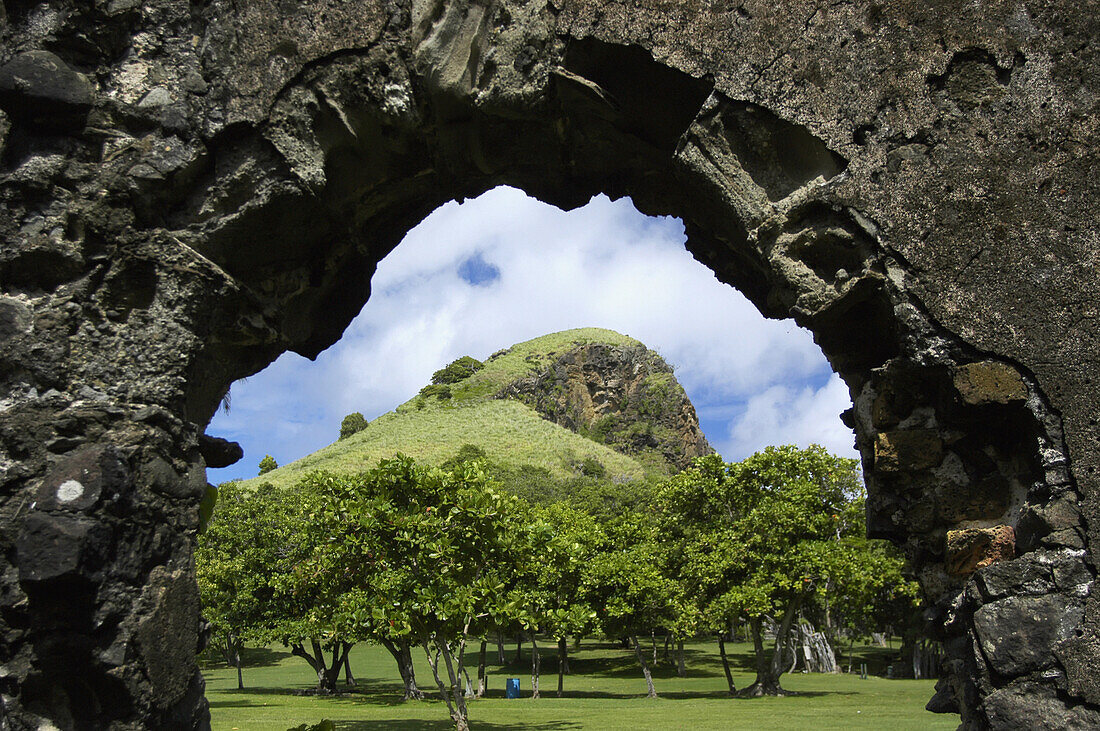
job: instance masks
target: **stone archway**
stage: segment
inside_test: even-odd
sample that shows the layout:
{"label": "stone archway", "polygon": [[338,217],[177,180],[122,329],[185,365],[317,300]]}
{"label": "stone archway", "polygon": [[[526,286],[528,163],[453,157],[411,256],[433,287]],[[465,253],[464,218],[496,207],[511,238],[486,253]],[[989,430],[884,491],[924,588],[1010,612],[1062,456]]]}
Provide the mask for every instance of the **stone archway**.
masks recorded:
{"label": "stone archway", "polygon": [[1093,548],[1097,540],[1097,321],[1100,298],[1096,185],[1097,23],[1063,2],[1033,12],[1023,1],[976,9],[948,3],[895,4],[489,1],[181,3],[177,0],[92,7],[59,1],[7,5],[0,64],[2,172],[0,498],[4,559],[0,590],[0,701],[11,727],[202,727],[207,713],[194,657],[201,637],[191,555],[206,466],[232,462],[234,447],[201,433],[227,386],[289,349],[311,356],[333,343],[367,298],[372,268],[417,221],[440,204],[507,182],[560,207],[575,207],[597,192],[631,196],[641,211],[681,216],[694,255],[773,317],[792,316],[811,331],[854,397],[847,419],[856,433],[869,488],[870,530],[903,544],[929,600],[929,618],[947,643],[946,678],[932,705],[960,709],[972,728],[1100,723]]}

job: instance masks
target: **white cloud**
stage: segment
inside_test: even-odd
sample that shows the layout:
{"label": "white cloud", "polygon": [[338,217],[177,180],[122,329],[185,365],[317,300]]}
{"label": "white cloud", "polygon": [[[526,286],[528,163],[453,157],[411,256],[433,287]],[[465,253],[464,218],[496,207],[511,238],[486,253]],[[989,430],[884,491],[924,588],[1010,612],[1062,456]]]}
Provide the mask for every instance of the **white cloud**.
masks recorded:
{"label": "white cloud", "polygon": [[803,447],[816,443],[841,456],[858,457],[853,447],[853,434],[838,418],[840,413],[851,406],[848,388],[835,373],[823,387],[775,385],[749,399],[740,415],[731,421],[728,436],[720,449],[727,459],[734,460],[742,459],[770,445],[793,444]]}
{"label": "white cloud", "polygon": [[[371,419],[409,398],[440,366],[466,353],[482,359],[499,348],[550,332],[585,326],[606,327],[637,337],[670,361],[698,409],[712,442],[730,459],[751,440],[738,435],[767,427],[775,442],[816,441],[851,455],[851,435],[835,416],[850,404],[832,408],[839,392],[831,384],[819,392],[811,387],[824,381],[829,369],[809,334],[787,321],[766,321],[742,295],[718,281],[684,249],[683,225],[676,219],[643,217],[628,200],[612,201],[602,196],[569,213],[534,200],[514,189],[498,188],[464,204],[448,203],[424,220],[380,265],[372,281],[372,298],[338,343],[312,363],[289,353],[259,375],[234,387],[232,413],[217,416],[209,431],[242,441],[246,451],[245,465],[210,475],[213,480],[252,474],[262,454],[271,453],[282,464],[333,441],[343,414],[359,410]],[[458,275],[461,263],[475,255],[499,270],[500,277],[473,287]]]}

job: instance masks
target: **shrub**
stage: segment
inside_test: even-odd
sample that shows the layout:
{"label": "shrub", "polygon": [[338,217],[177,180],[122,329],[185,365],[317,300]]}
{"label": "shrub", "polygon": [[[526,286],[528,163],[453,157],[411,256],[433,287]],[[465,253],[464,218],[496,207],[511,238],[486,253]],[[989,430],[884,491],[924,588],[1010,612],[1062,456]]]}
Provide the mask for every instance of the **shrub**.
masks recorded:
{"label": "shrub", "polygon": [[487,462],[488,456],[484,449],[476,445],[470,443],[466,443],[461,446],[456,454],[442,463],[441,467],[445,469],[452,470],[468,462],[480,461]]}
{"label": "shrub", "polygon": [[426,397],[436,396],[441,400],[449,400],[452,395],[450,387],[447,385],[437,384],[433,383],[421,389],[419,393],[421,396]]}
{"label": "shrub", "polygon": [[270,455],[266,455],[259,463],[259,475],[262,475],[272,471],[278,468],[278,465],[275,459]]}
{"label": "shrub", "polygon": [[339,439],[343,439],[361,431],[368,426],[368,422],[361,412],[354,412],[345,416],[341,423],[339,437]]}
{"label": "shrub", "polygon": [[433,384],[451,384],[456,383],[465,379],[484,367],[483,363],[469,356],[464,356],[449,364],[444,368],[439,370],[434,373],[431,380]]}
{"label": "shrub", "polygon": [[606,476],[606,469],[604,465],[596,459],[591,457],[587,457],[581,462],[580,469],[581,474],[587,477],[602,478]]}

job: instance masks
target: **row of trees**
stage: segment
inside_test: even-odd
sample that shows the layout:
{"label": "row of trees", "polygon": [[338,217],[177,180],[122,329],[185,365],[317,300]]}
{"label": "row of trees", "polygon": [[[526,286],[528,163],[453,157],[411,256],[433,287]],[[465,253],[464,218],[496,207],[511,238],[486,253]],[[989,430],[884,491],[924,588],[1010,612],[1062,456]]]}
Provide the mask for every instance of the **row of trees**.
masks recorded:
{"label": "row of trees", "polygon": [[[457,729],[467,728],[466,697],[483,692],[486,641],[522,633],[532,645],[532,695],[539,697],[540,635],[557,641],[559,695],[568,663],[566,637],[600,635],[625,639],[633,648],[651,696],[657,694],[638,638],[662,631],[678,641],[708,634],[717,638],[731,694],[736,692],[724,647],[732,623],[749,624],[757,657],[756,681],[741,694],[781,694],[780,675],[791,665],[791,633],[798,617],[812,617],[830,633],[873,630],[883,606],[912,605],[913,585],[901,577],[901,561],[881,545],[864,539],[863,497],[854,462],[829,455],[823,449],[768,448],[741,463],[725,464],[716,456],[705,457],[626,510],[607,511],[603,502],[565,500],[541,505],[515,497],[490,478],[482,461],[453,460],[446,469],[427,469],[402,456],[356,476],[313,473],[291,488],[250,490],[235,482],[222,486],[217,510],[199,544],[199,574],[205,609],[228,660],[239,668],[240,643],[282,641],[316,671],[320,690],[333,690],[353,643],[379,642],[393,655],[408,698],[419,698],[411,653],[423,652]],[[480,643],[477,692],[464,667],[470,645]],[[765,652],[765,624],[774,627],[774,653]]]}

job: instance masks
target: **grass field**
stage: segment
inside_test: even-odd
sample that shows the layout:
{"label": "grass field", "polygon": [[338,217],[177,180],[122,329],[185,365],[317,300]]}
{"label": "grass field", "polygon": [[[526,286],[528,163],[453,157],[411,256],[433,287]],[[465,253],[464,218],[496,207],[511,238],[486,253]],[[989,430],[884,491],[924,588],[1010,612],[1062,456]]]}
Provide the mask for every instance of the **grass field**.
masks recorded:
{"label": "grass field", "polygon": [[[489,697],[469,702],[472,729],[542,731],[576,729],[888,729],[892,731],[957,728],[959,716],[932,714],[922,709],[933,691],[934,681],[893,680],[872,676],[862,681],[858,674],[822,675],[794,674],[783,677],[783,686],[800,694],[782,698],[730,699],[714,644],[690,643],[686,650],[688,677],[680,680],[670,664],[661,664],[654,673],[659,699],[645,699],[645,684],[633,654],[609,644],[588,641],[570,656],[573,674],[565,678],[565,696],[556,698],[556,656],[552,644],[543,651],[542,699],[530,699],[530,658],[525,645],[523,661],[514,664],[515,644],[505,647],[511,665],[497,666],[495,645],[489,645]],[[395,665],[389,655],[379,647],[359,646],[352,651],[352,668],[359,686],[342,697],[319,697],[296,694],[313,686],[312,673],[304,662],[275,646],[247,652],[244,674],[246,690],[237,691],[235,670],[214,665],[204,673],[215,731],[279,730],[328,718],[342,730],[399,729],[442,731],[452,727],[425,662],[417,664],[417,683],[434,698],[428,701],[402,703]],[[737,688],[751,683],[749,645],[731,644]],[[866,659],[872,672],[882,670],[888,650],[857,648],[856,664]],[[520,677],[524,698],[505,700],[503,688],[507,677]],[[476,657],[467,657],[471,675],[476,671]]]}

